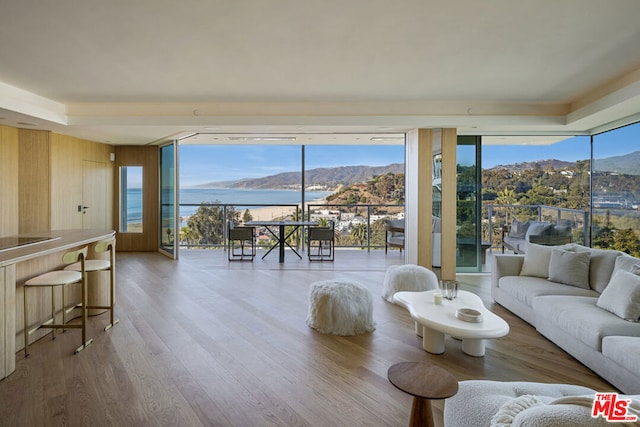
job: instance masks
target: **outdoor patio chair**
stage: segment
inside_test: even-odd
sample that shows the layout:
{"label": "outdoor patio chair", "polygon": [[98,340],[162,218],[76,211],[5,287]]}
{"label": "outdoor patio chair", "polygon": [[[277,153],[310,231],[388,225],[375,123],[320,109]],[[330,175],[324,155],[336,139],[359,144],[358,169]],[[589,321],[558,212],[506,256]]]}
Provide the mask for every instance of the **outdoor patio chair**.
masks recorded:
{"label": "outdoor patio chair", "polygon": [[332,221],[330,227],[310,227],[308,230],[308,257],[309,261],[334,261],[335,238],[334,227],[334,222]]}
{"label": "outdoor patio chair", "polygon": [[228,234],[228,261],[253,261],[256,254],[255,227],[243,226],[235,226],[234,221],[229,221]]}
{"label": "outdoor patio chair", "polygon": [[389,247],[398,247],[401,252],[404,247],[404,236],[405,226],[403,218],[402,220],[384,220],[385,226],[385,252],[386,254]]}

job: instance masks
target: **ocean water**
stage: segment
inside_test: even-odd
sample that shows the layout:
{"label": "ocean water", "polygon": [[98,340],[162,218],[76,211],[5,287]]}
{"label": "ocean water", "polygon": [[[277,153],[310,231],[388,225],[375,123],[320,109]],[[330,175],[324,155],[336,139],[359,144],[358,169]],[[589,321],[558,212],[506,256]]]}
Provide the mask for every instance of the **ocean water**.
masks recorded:
{"label": "ocean water", "polygon": [[[229,189],[206,189],[186,188],[180,190],[179,199],[180,205],[197,205],[195,206],[180,206],[179,216],[189,216],[196,212],[200,204],[204,202],[212,203],[217,202],[224,204],[232,204],[244,209],[257,205],[297,204],[301,202],[301,195],[300,191],[286,190]],[[128,224],[140,223],[142,219],[142,190],[138,188],[129,188],[127,195],[128,210],[127,219]],[[305,195],[305,202],[311,202],[325,197],[332,192],[307,191]]]}

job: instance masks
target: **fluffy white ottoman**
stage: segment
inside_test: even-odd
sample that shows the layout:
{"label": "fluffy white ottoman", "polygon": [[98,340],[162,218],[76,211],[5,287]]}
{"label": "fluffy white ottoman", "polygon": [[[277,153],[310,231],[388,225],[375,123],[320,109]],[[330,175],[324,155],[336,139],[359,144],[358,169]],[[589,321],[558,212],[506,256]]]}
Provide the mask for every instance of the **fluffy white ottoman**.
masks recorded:
{"label": "fluffy white ottoman", "polygon": [[418,292],[432,290],[438,288],[438,278],[434,273],[425,267],[409,264],[399,265],[391,266],[387,269],[384,280],[382,297],[386,300],[393,303],[393,296],[396,292],[403,291],[414,291]]}
{"label": "fluffy white ottoman", "polygon": [[319,281],[311,284],[309,295],[309,307],[306,322],[308,326],[322,333],[346,336],[375,331],[375,324],[373,320],[373,300],[372,293],[363,285],[355,281],[339,280],[328,280],[326,281]]}

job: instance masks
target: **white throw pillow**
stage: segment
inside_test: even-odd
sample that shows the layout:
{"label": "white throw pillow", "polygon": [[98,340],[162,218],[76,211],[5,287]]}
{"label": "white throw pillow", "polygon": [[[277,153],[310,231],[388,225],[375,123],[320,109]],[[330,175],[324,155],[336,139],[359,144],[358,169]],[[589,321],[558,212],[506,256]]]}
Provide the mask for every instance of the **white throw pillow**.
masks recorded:
{"label": "white throw pillow", "polygon": [[613,274],[609,283],[598,299],[596,305],[601,308],[611,312],[616,315],[626,320],[637,322],[640,318],[640,276],[624,270],[616,270]]}
{"label": "white throw pillow", "polygon": [[490,427],[507,427],[511,426],[516,416],[520,413],[530,408],[545,405],[545,403],[536,396],[525,394],[506,401],[492,417]]}
{"label": "white throw pillow", "polygon": [[582,288],[590,289],[589,282],[589,274],[590,252],[576,252],[559,249],[553,249],[550,256],[548,276],[548,280]]}
{"label": "white throw pillow", "polygon": [[549,277],[549,267],[550,257],[554,247],[528,243],[526,252],[520,274],[522,276],[528,276],[545,278],[545,279]]}

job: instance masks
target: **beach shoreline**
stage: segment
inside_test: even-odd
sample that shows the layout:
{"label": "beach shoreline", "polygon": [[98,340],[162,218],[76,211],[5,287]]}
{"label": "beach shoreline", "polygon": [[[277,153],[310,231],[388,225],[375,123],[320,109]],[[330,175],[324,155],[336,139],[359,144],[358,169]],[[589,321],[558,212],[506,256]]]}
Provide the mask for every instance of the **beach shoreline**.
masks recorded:
{"label": "beach shoreline", "polygon": [[[280,206],[276,205],[272,206],[263,206],[238,210],[240,214],[240,221],[242,221],[244,213],[248,209],[253,221],[267,221],[278,220],[293,215],[297,209],[301,208],[302,204],[298,204],[295,206],[291,205],[287,206]],[[326,198],[307,201],[304,206],[313,205],[323,205],[327,203]],[[180,220],[181,226],[185,226],[190,216],[191,215],[180,216]]]}
{"label": "beach shoreline", "polygon": [[[269,221],[283,218],[294,214],[296,209],[300,209],[302,205],[297,203],[297,207],[291,206],[274,206],[251,208],[248,209],[253,221]],[[311,204],[314,205],[326,204],[327,202],[326,198],[324,199],[311,200],[304,205],[307,206]],[[243,210],[241,213],[241,219],[244,212]]]}

